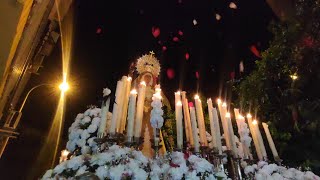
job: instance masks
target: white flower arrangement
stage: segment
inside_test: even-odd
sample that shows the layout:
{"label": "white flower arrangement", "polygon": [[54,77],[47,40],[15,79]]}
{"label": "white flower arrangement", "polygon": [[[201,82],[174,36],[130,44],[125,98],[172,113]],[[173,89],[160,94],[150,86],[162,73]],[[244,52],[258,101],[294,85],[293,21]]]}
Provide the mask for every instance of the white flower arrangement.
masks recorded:
{"label": "white flower arrangement", "polygon": [[268,179],[277,180],[284,180],[288,179],[295,180],[320,180],[320,177],[316,175],[310,171],[303,172],[297,169],[293,168],[289,168],[282,166],[281,166],[274,164],[268,164],[267,162],[261,161],[257,164],[249,165],[244,168],[244,172],[247,178],[250,178],[258,180],[270,180]]}

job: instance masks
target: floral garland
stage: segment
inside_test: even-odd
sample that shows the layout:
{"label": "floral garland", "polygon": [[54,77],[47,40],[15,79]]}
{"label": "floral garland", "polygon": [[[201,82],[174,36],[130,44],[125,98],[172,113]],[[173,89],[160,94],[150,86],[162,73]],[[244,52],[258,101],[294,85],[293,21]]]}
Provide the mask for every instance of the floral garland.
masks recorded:
{"label": "floral garland", "polygon": [[215,180],[216,178],[225,179],[228,177],[222,172],[216,173],[213,171],[214,167],[207,160],[198,157],[194,155],[190,155],[179,152],[174,152],[162,158],[156,159],[149,159],[144,156],[141,151],[133,150],[129,148],[113,145],[105,152],[92,155],[88,154],[78,156],[74,156],[69,160],[62,162],[53,169],[47,171],[42,178],[46,180],[55,179],[67,179],[81,176],[90,173],[96,176],[100,179],[112,179],[116,180],[127,179],[133,179],[142,180],[149,179],[153,180],[168,179],[172,180],[189,179],[202,179]]}
{"label": "floral garland", "polygon": [[313,172],[309,171],[303,172],[297,169],[293,168],[289,168],[282,166],[281,166],[274,164],[269,164],[265,161],[261,161],[257,163],[259,164],[255,164],[247,166],[245,163],[241,165],[245,167],[244,172],[247,178],[251,179],[262,180],[270,180],[268,179],[277,180],[288,180],[286,179],[295,180],[320,180],[320,177],[314,174]]}
{"label": "floral garland", "polygon": [[[78,114],[76,118],[75,117],[75,121],[71,126],[68,131],[69,132],[68,141],[66,147],[68,151],[72,152],[77,155],[84,154],[88,154],[96,151],[98,147],[95,141],[93,140],[95,139],[97,135],[97,131],[100,124],[101,118],[101,108],[91,107],[83,113]],[[110,120],[112,115],[113,114],[109,112],[106,119]]]}

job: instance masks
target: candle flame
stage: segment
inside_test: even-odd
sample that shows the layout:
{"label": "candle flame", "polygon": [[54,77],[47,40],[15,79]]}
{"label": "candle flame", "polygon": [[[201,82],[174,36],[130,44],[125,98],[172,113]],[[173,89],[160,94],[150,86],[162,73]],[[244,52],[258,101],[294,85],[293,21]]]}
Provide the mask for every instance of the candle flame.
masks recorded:
{"label": "candle flame", "polygon": [[252,116],[249,112],[247,115],[247,118],[252,118]]}
{"label": "candle flame", "polygon": [[258,121],[257,123],[257,120],[253,120],[252,123],[253,125],[257,125]]}
{"label": "candle flame", "polygon": [[231,116],[231,115],[228,111],[225,116],[226,118],[230,118]]}
{"label": "candle flame", "polygon": [[207,101],[212,101],[211,98],[208,98]]}
{"label": "candle flame", "polygon": [[180,95],[181,93],[182,92],[179,91],[175,92],[175,94]]}
{"label": "candle flame", "polygon": [[160,84],[157,84],[155,87],[155,91],[157,92],[161,92]]}
{"label": "candle flame", "polygon": [[222,107],[226,108],[227,106],[228,105],[224,102],[223,101]]}
{"label": "candle flame", "polygon": [[217,101],[218,105],[222,103],[222,102],[220,98],[218,98]]}
{"label": "candle flame", "polygon": [[199,99],[199,95],[197,93],[194,97],[194,99]]}
{"label": "candle flame", "polygon": [[240,115],[239,114],[238,119],[244,120],[244,116]]}
{"label": "candle flame", "polygon": [[68,156],[70,152],[67,150],[62,150],[61,154],[63,157],[67,157]]}
{"label": "candle flame", "polygon": [[146,82],[144,81],[143,81],[139,84],[145,86],[146,86]]}
{"label": "candle flame", "polygon": [[129,76],[128,75],[127,81],[131,81],[133,79]]}
{"label": "candle flame", "polygon": [[137,90],[136,89],[132,89],[130,93],[131,94],[137,94]]}
{"label": "candle flame", "polygon": [[179,101],[175,104],[178,106],[182,106],[182,103],[183,102]]}

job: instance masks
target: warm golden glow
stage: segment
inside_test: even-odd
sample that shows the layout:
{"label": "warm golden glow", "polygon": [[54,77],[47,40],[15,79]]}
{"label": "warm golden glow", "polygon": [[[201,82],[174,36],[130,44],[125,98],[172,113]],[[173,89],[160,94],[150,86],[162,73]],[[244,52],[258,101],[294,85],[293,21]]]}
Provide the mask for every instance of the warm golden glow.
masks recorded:
{"label": "warm golden glow", "polygon": [[175,92],[175,95],[180,95],[181,93],[182,92],[179,91]]}
{"label": "warm golden glow", "polygon": [[178,106],[182,106],[182,103],[183,102],[179,101],[175,104]]}
{"label": "warm golden glow", "polygon": [[222,103],[221,99],[218,98],[217,101],[218,105],[220,105]]}
{"label": "warm golden glow", "polygon": [[244,120],[244,116],[240,115],[239,114],[238,119]]}
{"label": "warm golden glow", "polygon": [[211,101],[211,98],[208,98],[207,101]]}
{"label": "warm golden glow", "polygon": [[128,75],[127,81],[132,81],[132,78],[129,76]]}
{"label": "warm golden glow", "polygon": [[137,90],[136,89],[132,89],[130,93],[131,94],[135,94],[136,95],[137,94]]}
{"label": "warm golden glow", "polygon": [[230,118],[231,116],[231,115],[228,111],[225,116],[226,118]]}
{"label": "warm golden glow", "polygon": [[146,86],[146,82],[144,81],[143,81],[139,84],[145,86]]}
{"label": "warm golden glow", "polygon": [[65,91],[69,90],[69,86],[67,82],[64,82],[60,84],[59,87],[59,89],[63,92],[67,92]]}
{"label": "warm golden glow", "polygon": [[196,94],[194,97],[194,99],[197,99],[195,100],[200,99],[199,95]]}
{"label": "warm golden glow", "polygon": [[257,120],[253,120],[252,123],[253,125],[257,125],[258,121],[257,123]]}
{"label": "warm golden glow", "polygon": [[226,108],[227,106],[227,105],[224,101],[222,104],[222,107]]}
{"label": "warm golden glow", "polygon": [[158,85],[155,85],[155,91],[160,93],[161,91],[160,84],[156,84]]}
{"label": "warm golden glow", "polygon": [[61,152],[61,156],[66,157],[68,156],[70,152],[67,150],[62,150]]}
{"label": "warm golden glow", "polygon": [[252,116],[249,112],[247,115],[247,118],[252,118]]}
{"label": "warm golden glow", "polygon": [[295,74],[291,75],[290,76],[292,80],[297,80],[298,78],[299,77]]}

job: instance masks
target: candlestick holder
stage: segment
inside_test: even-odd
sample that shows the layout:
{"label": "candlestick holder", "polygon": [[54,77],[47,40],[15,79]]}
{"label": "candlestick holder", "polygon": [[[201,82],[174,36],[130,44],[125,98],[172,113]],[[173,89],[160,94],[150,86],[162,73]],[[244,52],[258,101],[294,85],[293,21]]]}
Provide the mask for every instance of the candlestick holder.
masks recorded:
{"label": "candlestick holder", "polygon": [[209,152],[210,154],[210,148],[208,146],[202,145],[201,147],[200,145],[200,150],[202,158],[203,158],[207,159],[208,157]]}
{"label": "candlestick holder", "polygon": [[276,157],[274,157],[275,162],[276,162],[280,167],[283,160],[279,158],[281,157],[278,156]]}
{"label": "candlestick holder", "polygon": [[134,142],[133,147],[135,150],[140,150],[140,146],[143,144],[144,140],[144,138],[142,137],[133,137]]}
{"label": "candlestick holder", "polygon": [[228,159],[227,165],[227,169],[229,174],[231,178],[231,179],[235,180],[238,179],[238,176],[236,164],[234,160],[234,155],[233,151],[229,150],[226,150],[225,152],[227,155],[227,161]]}
{"label": "candlestick holder", "polygon": [[217,153],[214,157],[215,157],[214,160],[215,164],[214,162],[216,172],[222,171],[223,173],[225,170],[223,160],[226,156],[227,155]]}
{"label": "candlestick holder", "polygon": [[237,157],[233,157],[235,164],[235,172],[237,173],[237,177],[239,180],[243,180],[242,179],[241,164],[240,166],[241,160],[242,158]]}
{"label": "candlestick holder", "polygon": [[106,149],[101,146],[106,142],[107,142],[107,136],[105,134],[101,134],[96,138],[93,140],[97,143],[98,147],[96,153],[100,153],[104,151],[102,150]]}

